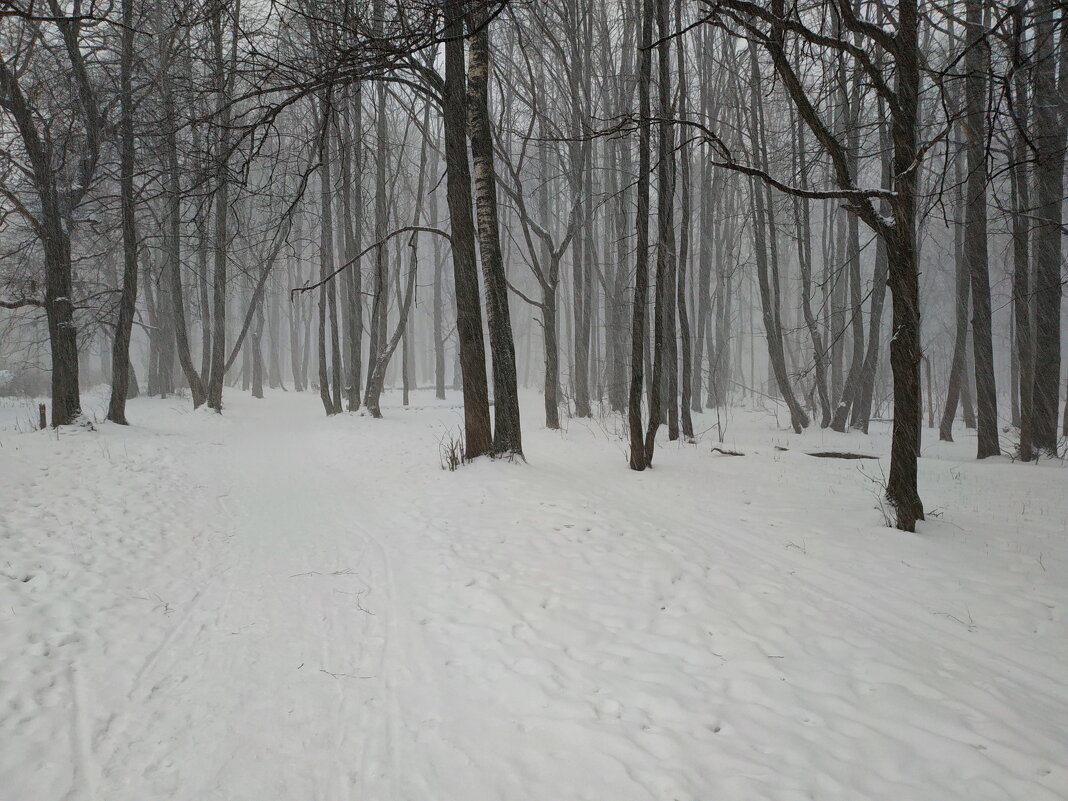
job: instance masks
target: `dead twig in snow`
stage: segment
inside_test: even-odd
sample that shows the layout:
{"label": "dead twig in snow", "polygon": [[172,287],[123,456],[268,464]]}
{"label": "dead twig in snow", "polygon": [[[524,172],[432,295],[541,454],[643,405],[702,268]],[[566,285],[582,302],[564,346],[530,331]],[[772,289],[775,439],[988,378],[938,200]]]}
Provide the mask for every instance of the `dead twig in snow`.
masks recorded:
{"label": "dead twig in snow", "polygon": [[336,679],[341,678],[360,679],[367,680],[377,678],[374,676],[362,676],[344,673],[335,673],[324,669],[320,669],[320,672],[330,676]]}

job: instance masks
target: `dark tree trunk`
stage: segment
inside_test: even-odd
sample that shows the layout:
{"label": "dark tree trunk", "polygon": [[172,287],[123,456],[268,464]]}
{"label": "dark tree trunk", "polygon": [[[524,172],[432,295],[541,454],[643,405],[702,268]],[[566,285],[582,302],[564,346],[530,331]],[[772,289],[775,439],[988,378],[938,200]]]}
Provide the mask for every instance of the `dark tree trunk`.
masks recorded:
{"label": "dark tree trunk", "polygon": [[[727,213],[725,222],[718,226],[715,244],[716,260],[716,285],[714,309],[714,326],[709,326],[707,347],[709,364],[708,405],[718,408],[727,404],[730,396],[732,369],[731,342],[731,327],[733,300],[733,269],[728,269],[727,260],[733,251],[727,246],[734,234],[734,226],[731,215]],[[722,204],[725,212],[733,211],[737,206],[733,201],[735,193],[729,193]]]}
{"label": "dark tree trunk", "polygon": [[925,518],[917,484],[920,415],[921,411],[919,363],[921,357],[918,266],[916,235],[918,181],[914,167],[917,151],[920,73],[918,38],[918,9],[916,0],[903,0],[898,5],[896,35],[896,76],[895,97],[897,109],[892,118],[893,172],[896,195],[892,203],[894,222],[888,242],[889,280],[892,296],[892,337],[890,345],[894,390],[894,410],[890,473],[886,490],[887,500],[895,510],[897,528],[914,532],[916,522]]}
{"label": "dark tree trunk", "polygon": [[280,357],[281,339],[278,305],[279,300],[275,291],[269,291],[264,298],[264,302],[267,306],[268,351],[267,368],[267,380],[269,388],[286,390],[282,377]]}
{"label": "dark tree trunk", "polygon": [[[446,365],[444,319],[444,272],[445,256],[442,251],[440,238],[435,236],[433,248],[434,269],[432,323],[432,333],[434,352],[435,397],[443,401],[446,397]],[[429,213],[432,220],[438,220],[438,196],[436,190],[429,195]],[[439,168],[436,148],[432,153],[431,167],[431,175],[437,175]]]}
{"label": "dark tree trunk", "polygon": [[150,264],[147,259],[143,269],[143,274],[139,283],[143,290],[148,321],[150,328],[148,332],[149,348],[147,387],[147,395],[152,396],[158,394],[160,390],[159,370],[161,329],[159,312],[153,287],[154,283]]}
{"label": "dark tree trunk", "polygon": [[559,349],[557,329],[557,306],[556,289],[554,285],[543,287],[542,315],[545,357],[544,394],[544,406],[546,418],[546,427],[552,430],[560,429],[559,406]]}
{"label": "dark tree trunk", "polygon": [[[665,343],[666,303],[674,304],[674,298],[668,293],[668,285],[666,249],[668,245],[664,229],[663,208],[665,191],[663,170],[665,165],[660,164],[658,171],[658,232],[655,283],[650,378],[648,382],[649,414],[645,440],[646,460],[650,466],[653,460],[656,434],[663,422],[664,373],[663,364],[666,348]],[[658,80],[661,85],[666,84],[669,72],[664,53],[668,47],[668,40],[664,39],[667,22],[660,17],[666,16],[666,0],[655,0],[655,11],[658,36],[662,39],[658,51]],[[664,157],[664,149],[662,143],[663,131],[659,131],[658,142],[658,160]],[[648,26],[652,29],[654,12],[651,8]],[[671,129],[670,124],[665,122],[659,127]],[[669,233],[672,229],[668,221],[667,226]],[[658,105],[663,106],[662,96]]]}
{"label": "dark tree trunk", "polygon": [[170,296],[177,357],[187,384],[190,389],[194,409],[202,405],[207,397],[201,376],[193,363],[186,318],[185,295],[181,273],[181,194],[180,171],[177,148],[177,118],[172,84],[165,68],[164,72],[163,95],[165,120],[164,149],[164,199],[165,209],[164,230],[165,270],[170,287]]}
{"label": "dark tree trunk", "polygon": [[[360,250],[362,221],[362,162],[360,141],[362,125],[362,100],[360,87],[357,86],[354,100],[350,102],[347,94],[342,116],[343,128],[339,151],[341,165],[343,217],[344,259],[346,263],[351,262]],[[362,365],[362,328],[361,271],[358,264],[345,269],[342,279],[343,285],[346,361],[344,383],[347,411],[355,411],[359,408]],[[354,109],[354,120],[349,119]]]}
{"label": "dark tree trunk", "polygon": [[[435,380],[435,397],[443,401],[446,397],[446,367],[444,329],[443,296],[443,280],[444,258],[439,251],[440,245],[435,245],[434,256],[435,269],[433,291],[433,328],[434,350]],[[436,202],[432,211],[436,217]]]}
{"label": "dark tree trunk", "polygon": [[[329,133],[333,116],[332,99],[328,97],[324,111],[324,126],[321,156],[321,245],[328,275],[333,274],[335,265],[334,238],[332,157],[330,143],[332,138]],[[330,375],[332,380],[330,386],[332,413],[337,414],[343,412],[342,397],[342,385],[345,374],[343,370],[337,293],[338,281],[330,280],[326,286],[328,307],[331,363]]]}
{"label": "dark tree trunk", "polygon": [[[226,371],[226,308],[227,266],[229,243],[228,219],[229,213],[229,167],[231,127],[231,106],[229,100],[231,83],[236,73],[234,65],[237,55],[236,42],[231,42],[230,70],[224,61],[223,40],[224,27],[223,22],[225,2],[218,0],[211,19],[211,30],[215,76],[217,131],[217,145],[215,151],[215,219],[213,249],[214,259],[212,294],[212,320],[210,374],[207,390],[209,408],[221,413],[224,380]],[[238,22],[234,20],[235,40]]]}
{"label": "dark tree trunk", "polygon": [[964,127],[967,145],[967,165],[968,171],[964,244],[965,267],[970,279],[972,294],[972,328],[978,425],[978,459],[1000,454],[991,326],[991,306],[987,238],[986,188],[986,165],[987,127],[985,101],[986,89],[985,71],[989,69],[989,47],[983,25],[984,0],[966,0],[967,38]]}
{"label": "dark tree trunk", "polygon": [[[809,425],[809,419],[794,395],[787,371],[780,318],[780,289],[778,269],[769,263],[770,238],[775,236],[774,227],[768,224],[770,208],[768,189],[754,180],[750,182],[754,212],[754,244],[763,323],[766,335],[770,366],[778,389],[790,412],[792,429],[799,434]],[[750,122],[754,154],[758,164],[765,168],[767,164],[766,146],[763,139],[764,121],[762,96],[759,90],[759,71],[755,48],[750,48],[751,88]]]}
{"label": "dark tree trunk", "polygon": [[[411,306],[414,295],[418,270],[418,236],[414,231],[411,235],[409,270],[404,293],[401,295],[401,282],[399,273],[397,279],[397,304],[399,317],[396,329],[387,342],[384,336],[380,352],[368,363],[369,383],[365,398],[365,405],[374,418],[381,418],[380,399],[383,390],[387,368],[398,343],[404,339],[408,326]],[[424,137],[420,155],[419,172],[415,198],[415,213],[412,227],[418,227],[425,197],[427,177],[428,139]],[[422,127],[425,132],[429,129],[429,105],[424,110]],[[405,405],[407,402],[407,377],[402,372],[402,379],[405,384]],[[385,248],[384,243],[379,245],[380,250]],[[398,253],[398,266],[401,260]]]}
{"label": "dark tree trunk", "polygon": [[657,197],[658,201],[657,218],[658,225],[656,255],[657,259],[656,274],[653,385],[656,401],[651,408],[648,438],[653,438],[665,415],[662,406],[666,405],[669,440],[677,440],[679,436],[678,403],[678,378],[676,320],[676,296],[677,256],[674,225],[674,196],[676,185],[674,142],[674,126],[670,121],[672,116],[671,55],[669,0],[657,0],[656,9],[657,33],[661,41],[657,47],[658,79],[658,113],[663,120],[658,126]]}
{"label": "dark tree trunk", "polygon": [[[870,420],[880,354],[882,323],[888,275],[888,256],[886,242],[882,236],[876,242],[875,260],[867,347],[857,400],[853,405],[852,426],[867,434]],[[883,152],[881,175],[883,186],[890,186],[892,181],[892,163],[889,133],[882,113],[879,134]],[[892,210],[889,203],[883,201],[879,212],[888,217]],[[884,111],[885,105],[880,101],[880,111]]]}
{"label": "dark tree trunk", "polygon": [[[329,416],[341,412],[340,390],[336,385],[341,378],[339,345],[337,337],[337,317],[335,281],[327,278],[334,273],[331,167],[329,148],[331,111],[330,98],[325,95],[321,98],[322,122],[319,145],[320,165],[320,245],[319,250],[320,280],[322,284],[319,288],[318,348],[319,390],[325,413]],[[328,363],[328,338],[332,347],[334,386],[332,391],[330,367]]]}
{"label": "dark tree trunk", "polygon": [[[702,386],[703,364],[706,353],[706,340],[711,339],[710,334],[713,323],[712,318],[712,262],[714,234],[715,192],[712,185],[711,167],[704,163],[701,168],[701,208],[699,220],[699,237],[697,287],[697,317],[694,342],[693,374],[696,379],[691,398],[691,411],[702,412]],[[715,347],[708,347],[707,354],[711,358]]]}
{"label": "dark tree trunk", "polygon": [[646,336],[646,310],[648,291],[648,267],[650,184],[649,177],[651,161],[650,142],[650,105],[652,22],[652,0],[640,0],[640,31],[641,46],[638,53],[639,139],[638,149],[639,155],[637,187],[636,224],[636,265],[632,315],[632,324],[628,418],[630,441],[629,465],[631,469],[641,471],[650,465],[651,455],[645,444],[641,410]]}
{"label": "dark tree trunk", "polygon": [[[846,253],[845,262],[849,293],[849,325],[852,337],[849,369],[846,378],[843,392],[834,409],[831,426],[834,431],[845,432],[848,424],[849,414],[860,390],[865,356],[863,320],[863,305],[860,265],[859,219],[853,213],[846,212],[844,242]],[[841,92],[843,113],[847,123],[846,140],[850,175],[859,175],[860,132],[859,127],[860,105],[860,77],[854,73],[847,92],[847,79],[842,69]]]}
{"label": "dark tree trunk", "polygon": [[264,369],[262,350],[262,338],[264,327],[264,319],[263,302],[257,304],[255,327],[252,332],[249,343],[251,350],[250,354],[251,364],[251,393],[254,398],[262,399],[264,395],[263,388],[263,381]]}
{"label": "dark tree trunk", "polygon": [[[680,205],[681,222],[678,255],[677,288],[677,316],[679,327],[680,359],[675,359],[676,371],[681,368],[680,383],[681,394],[678,403],[682,434],[691,439],[695,436],[691,414],[693,387],[693,370],[692,341],[687,299],[690,249],[691,197],[689,148],[679,153],[681,186]],[[675,40],[679,87],[678,115],[685,120],[688,114],[686,69],[684,37],[678,36]],[[677,25],[680,30],[685,26],[682,0],[676,0],[675,11]]]}
{"label": "dark tree trunk", "polygon": [[[630,271],[627,267],[631,245],[628,225],[633,201],[629,186],[633,173],[632,150],[629,141],[611,143],[615,157],[614,166],[620,174],[612,176],[616,191],[613,216],[615,223],[615,279],[611,286],[612,302],[612,328],[610,332],[614,342],[615,355],[609,375],[608,394],[612,411],[622,412],[627,408],[629,349],[627,310],[628,306],[626,294],[630,283]],[[631,110],[633,101],[634,47],[636,20],[628,3],[620,59],[617,108],[620,113]]]}
{"label": "dark tree trunk", "polygon": [[[305,293],[299,293],[295,296],[290,296],[288,307],[290,362],[294,391],[301,392],[307,388],[301,374],[301,332]],[[301,270],[301,251],[299,247],[303,234],[302,217],[299,207],[294,209],[294,235],[291,253],[287,260],[288,286],[296,286],[300,280]]]}
{"label": "dark tree trunk", "polygon": [[[388,282],[387,249],[383,246],[376,248],[374,256],[374,277],[369,338],[367,385],[365,389],[365,405],[371,388],[373,366],[377,361],[385,344],[385,326],[388,313]],[[375,242],[383,243],[388,233],[387,184],[386,172],[388,156],[388,149],[384,144],[387,140],[386,99],[385,85],[380,81],[376,86],[375,116],[376,137],[381,144],[377,149],[375,160]]]}
{"label": "dark tree trunk", "polygon": [[46,281],[45,305],[52,362],[51,394],[52,400],[52,426],[70,424],[80,415],[79,368],[76,325],[73,318],[72,285],[70,245],[62,223],[56,214],[56,222],[45,222],[45,231],[42,237],[45,251]]}
{"label": "dark tree trunk", "polygon": [[210,277],[208,263],[210,240],[208,232],[209,224],[206,218],[210,211],[210,202],[197,224],[197,289],[200,315],[201,359],[200,373],[205,392],[205,401],[207,401],[208,385],[210,378],[211,343],[212,339],[211,304],[209,293]]}
{"label": "dark tree trunk", "polygon": [[969,416],[971,407],[967,374],[967,350],[971,288],[970,278],[965,261],[962,232],[965,209],[963,189],[964,179],[959,156],[955,160],[956,181],[955,204],[958,219],[955,226],[954,239],[955,286],[955,332],[953,353],[947,387],[946,400],[940,424],[940,440],[952,442],[952,424],[959,406],[965,405],[965,418]]}
{"label": "dark tree trunk", "polygon": [[492,132],[488,107],[489,61],[489,34],[487,21],[477,14],[473,20],[475,30],[470,39],[470,54],[468,78],[468,93],[475,196],[477,203],[477,225],[486,295],[487,318],[493,370],[494,404],[494,425],[493,452],[497,455],[522,455],[522,444],[515,355],[510,316],[507,281],[501,251]]}
{"label": "dark tree trunk", "polygon": [[329,372],[327,354],[327,316],[326,279],[329,274],[324,266],[325,259],[321,254],[319,280],[324,282],[318,291],[318,317],[317,342],[319,394],[324,407],[325,414],[329,416],[335,414],[329,386]]}
{"label": "dark tree trunk", "polygon": [[490,452],[492,445],[484,344],[471,201],[471,185],[467,140],[467,95],[463,32],[463,4],[458,0],[446,0],[445,80],[443,117],[446,160],[447,199],[449,207],[455,294],[457,311],[457,336],[464,400],[466,455],[471,458]]}
{"label": "dark tree trunk", "polygon": [[112,359],[112,383],[107,419],[121,425],[126,425],[125,408],[129,379],[130,341],[137,296],[138,272],[138,247],[134,190],[134,149],[132,77],[134,55],[133,44],[133,0],[122,0],[122,20],[120,78],[120,192],[123,251],[123,275],[118,318],[116,323]]}
{"label": "dark tree trunk", "polygon": [[1057,0],[1036,0],[1035,41],[1035,76],[1033,101],[1035,157],[1034,262],[1035,276],[1033,290],[1035,302],[1034,380],[1032,394],[1032,438],[1034,447],[1052,455],[1057,453],[1057,428],[1060,364],[1061,250],[1064,185],[1063,178],[1066,142],[1064,118],[1068,111],[1068,32],[1064,28],[1063,7]]}
{"label": "dark tree trunk", "polygon": [[71,251],[68,222],[63,215],[54,169],[50,161],[50,150],[37,130],[29,102],[19,86],[17,77],[10,69],[0,53],[0,95],[14,120],[31,165],[34,183],[40,206],[40,228],[38,232],[42,247],[46,273],[44,307],[46,315],[52,364],[51,378],[52,426],[73,423],[80,413],[79,368],[76,325],[74,321],[73,289]]}
{"label": "dark tree trunk", "polygon": [[590,326],[590,314],[592,269],[589,260],[587,241],[593,235],[592,226],[593,211],[586,190],[592,155],[592,142],[585,138],[582,90],[588,77],[585,57],[588,53],[587,16],[583,12],[586,5],[578,0],[566,0],[568,22],[568,59],[570,66],[568,83],[572,140],[568,147],[570,167],[568,177],[574,197],[578,199],[575,210],[576,219],[575,235],[572,241],[572,379],[575,409],[575,416],[582,418],[591,417],[589,384],[591,331]]}
{"label": "dark tree trunk", "polygon": [[[802,312],[812,344],[813,350],[815,387],[818,395],[821,413],[821,428],[827,428],[831,422],[831,409],[827,386],[825,345],[811,303],[812,275],[811,231],[809,201],[805,199],[795,197],[795,219],[798,243],[798,260],[801,279],[801,296]],[[798,119],[795,129],[799,187],[806,190],[808,183],[803,123]]]}

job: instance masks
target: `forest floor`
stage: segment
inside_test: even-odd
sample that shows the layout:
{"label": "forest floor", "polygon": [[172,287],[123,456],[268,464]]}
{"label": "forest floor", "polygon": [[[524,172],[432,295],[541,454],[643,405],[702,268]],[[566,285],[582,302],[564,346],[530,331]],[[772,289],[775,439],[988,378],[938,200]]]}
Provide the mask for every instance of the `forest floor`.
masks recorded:
{"label": "forest floor", "polygon": [[[1068,782],[1068,464],[973,460],[974,437],[949,445],[927,439],[921,466],[922,496],[931,513],[916,535],[887,529],[877,503],[889,442],[885,425],[870,437],[814,431],[795,437],[772,412],[735,409],[718,418],[726,427],[722,446],[745,456],[717,454],[717,415],[698,416],[699,444],[660,443],[653,471],[629,472],[618,420],[569,421],[563,434],[540,427],[541,397],[524,396],[526,464],[479,462],[449,473],[440,468],[439,442],[461,424],[461,410],[420,391],[406,410],[390,394],[383,421],[350,413],[326,420],[315,394],[274,393],[262,402],[229,390],[225,415],[191,411],[183,399],[132,401],[129,428],[99,423],[95,430],[27,431],[35,414],[27,404],[0,407],[0,797],[5,801],[349,801],[733,801],[815,799],[911,801],[1065,801]],[[811,458],[814,450],[851,450],[883,457],[878,461]],[[102,416],[98,395],[85,404]]]}

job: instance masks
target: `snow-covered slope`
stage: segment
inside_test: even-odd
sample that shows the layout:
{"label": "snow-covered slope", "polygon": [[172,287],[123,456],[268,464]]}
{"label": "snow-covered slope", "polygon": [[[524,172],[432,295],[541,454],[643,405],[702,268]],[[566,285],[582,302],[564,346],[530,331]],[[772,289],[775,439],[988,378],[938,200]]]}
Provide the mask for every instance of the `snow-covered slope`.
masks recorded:
{"label": "snow-covered slope", "polygon": [[1068,797],[1068,472],[1063,464],[1015,465],[1005,459],[973,461],[974,441],[927,445],[921,465],[922,496],[933,515],[915,536],[885,528],[876,505],[883,462],[814,459],[803,450],[854,449],[886,456],[888,437],[782,432],[771,414],[736,410],[725,416],[725,444],[746,456],[712,454],[717,416],[699,416],[700,445],[660,444],[654,471],[629,472],[617,420],[571,421],[565,434],[539,428],[540,397],[525,399],[527,464],[479,462],[452,473],[439,469],[439,440],[461,424],[460,410],[417,393],[412,409],[388,408],[383,422],[352,414],[325,420],[314,395],[276,394],[260,402],[232,393],[224,416],[190,411],[182,400],[131,402],[131,428],[18,433],[32,415],[19,407],[3,409],[0,436],[0,799],[7,801],[95,800],[374,801],[885,799],[896,801],[1062,801]]}

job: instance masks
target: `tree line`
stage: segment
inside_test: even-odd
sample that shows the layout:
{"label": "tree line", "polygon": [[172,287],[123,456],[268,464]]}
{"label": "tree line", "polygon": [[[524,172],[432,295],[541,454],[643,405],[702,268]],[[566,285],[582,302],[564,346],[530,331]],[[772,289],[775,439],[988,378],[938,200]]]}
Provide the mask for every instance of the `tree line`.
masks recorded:
{"label": "tree line", "polygon": [[386,387],[463,391],[465,453],[521,457],[520,386],[540,389],[547,428],[560,428],[562,415],[620,414],[628,431],[632,469],[650,467],[657,435],[694,439],[694,413],[746,400],[780,407],[790,427],[867,431],[873,418],[890,417],[893,435],[887,494],[900,528],[912,531],[924,512],[916,481],[923,429],[951,441],[956,420],[976,430],[978,459],[1009,452],[1025,461],[1056,453],[1068,429],[1068,397],[1060,428],[1065,147],[1068,118],[1068,14],[1055,0],[918,2],[741,0],[340,0],[163,2],[159,0],[2,0],[0,9],[0,306],[7,308],[0,364],[40,366],[49,374],[53,426],[77,421],[85,384],[110,383],[109,419],[124,424],[129,395],[187,392],[193,405],[223,411],[224,388],[315,390],[327,415],[364,408],[377,417]]}

